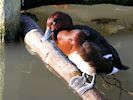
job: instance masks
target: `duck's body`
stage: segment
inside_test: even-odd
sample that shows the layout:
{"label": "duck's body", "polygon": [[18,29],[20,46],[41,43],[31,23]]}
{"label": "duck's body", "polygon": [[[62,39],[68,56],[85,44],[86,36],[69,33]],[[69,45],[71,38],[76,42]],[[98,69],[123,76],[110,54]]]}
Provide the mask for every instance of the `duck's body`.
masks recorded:
{"label": "duck's body", "polygon": [[119,57],[116,51],[100,34],[94,30],[87,26],[83,25],[73,25],[72,20],[69,15],[66,14],[61,12],[56,12],[49,17],[47,21],[47,26],[45,34],[43,39],[45,40],[49,38],[52,34],[52,38],[63,53],[77,66],[80,71],[89,75],[91,75],[93,76],[100,73],[111,74],[113,74],[118,71],[123,69],[124,70],[128,68],[128,67],[122,65]]}
{"label": "duck's body", "polygon": [[[119,70],[124,69],[126,69],[126,67],[122,65],[119,57],[117,53],[113,47],[97,32],[90,28],[86,26],[82,25],[74,25],[74,26],[69,28],[69,27],[59,30],[61,31],[56,32],[56,36],[54,33],[52,37],[52,38],[56,43],[57,45],[65,55],[67,55],[70,60],[77,65],[77,67],[81,70],[86,70],[86,73],[90,75],[95,72],[96,73],[103,73],[108,74],[112,72],[113,71],[113,67],[115,67]],[[84,65],[89,66],[88,69],[87,71],[87,69]]]}

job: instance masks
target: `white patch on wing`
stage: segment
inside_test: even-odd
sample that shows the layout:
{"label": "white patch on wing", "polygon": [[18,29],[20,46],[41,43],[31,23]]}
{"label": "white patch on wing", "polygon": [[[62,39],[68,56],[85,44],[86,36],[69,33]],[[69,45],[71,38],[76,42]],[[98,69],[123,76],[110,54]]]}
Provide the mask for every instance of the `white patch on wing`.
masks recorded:
{"label": "white patch on wing", "polygon": [[118,68],[114,67],[113,68],[112,72],[107,75],[111,75],[116,73],[120,70]]}
{"label": "white patch on wing", "polygon": [[[114,67],[113,68],[112,72],[107,75],[111,75],[116,73],[120,70],[118,68]],[[102,56],[107,59],[113,56],[111,55],[113,54],[109,54]]]}
{"label": "white patch on wing", "polygon": [[111,55],[113,54],[109,54],[102,56],[107,59],[113,56]]}
{"label": "white patch on wing", "polygon": [[68,57],[77,67],[80,71],[87,74],[92,76],[92,73],[95,73],[95,70],[91,67],[90,66],[87,62],[84,61],[80,55],[76,52],[73,53],[68,56]]}

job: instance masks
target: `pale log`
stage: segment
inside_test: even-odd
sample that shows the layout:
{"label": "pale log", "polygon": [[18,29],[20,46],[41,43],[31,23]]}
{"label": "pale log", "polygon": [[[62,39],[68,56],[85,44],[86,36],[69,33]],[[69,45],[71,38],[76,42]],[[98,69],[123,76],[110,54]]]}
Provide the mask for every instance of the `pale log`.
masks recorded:
{"label": "pale log", "polygon": [[[45,64],[50,65],[47,67],[51,69],[55,72],[69,84],[71,79],[75,76],[80,76],[81,74],[80,72],[75,65],[71,63],[65,55],[56,47],[55,43],[50,40],[43,42],[41,41],[43,32],[35,22],[30,18],[26,16],[22,16],[21,19],[22,26],[23,30],[21,34],[21,35],[23,34],[25,35],[24,40],[27,46],[30,47],[31,51],[35,52],[42,60]],[[103,100],[103,98],[100,94],[96,89],[95,87],[92,89],[88,90],[83,94],[82,95],[78,93],[77,88],[73,88],[79,95],[83,100]]]}

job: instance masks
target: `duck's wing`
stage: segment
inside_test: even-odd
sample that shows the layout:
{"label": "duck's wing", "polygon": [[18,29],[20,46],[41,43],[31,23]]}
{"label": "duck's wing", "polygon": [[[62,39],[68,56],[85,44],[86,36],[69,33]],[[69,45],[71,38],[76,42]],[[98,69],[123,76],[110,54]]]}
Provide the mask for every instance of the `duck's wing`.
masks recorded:
{"label": "duck's wing", "polygon": [[102,55],[102,56],[110,54],[112,55],[112,65],[117,67],[118,69],[122,69],[125,70],[129,68],[123,65],[122,64],[119,56],[117,52],[112,45],[107,42],[104,37],[99,34],[101,33],[99,33],[93,29],[87,26],[83,25],[75,25],[75,28],[83,30],[84,32],[88,37],[88,41],[95,43],[100,49],[100,51]]}
{"label": "duck's wing", "polygon": [[84,30],[84,32],[88,37],[88,41],[91,42],[92,42],[98,45],[98,47],[99,47],[102,54],[102,55],[106,55],[106,54],[110,53],[111,49],[110,48],[110,44],[99,34],[101,33],[99,33],[93,29],[87,26],[83,25],[75,25],[75,28],[81,29],[83,32]]}

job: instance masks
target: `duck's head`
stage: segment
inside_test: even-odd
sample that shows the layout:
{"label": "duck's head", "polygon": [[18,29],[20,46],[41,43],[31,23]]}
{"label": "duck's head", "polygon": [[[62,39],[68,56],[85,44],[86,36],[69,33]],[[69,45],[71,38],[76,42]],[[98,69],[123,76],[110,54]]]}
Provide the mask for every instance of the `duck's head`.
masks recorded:
{"label": "duck's head", "polygon": [[46,28],[45,33],[43,39],[46,40],[53,34],[59,30],[60,30],[67,27],[71,27],[73,24],[72,20],[70,16],[62,12],[56,12],[54,13],[48,17],[46,25]]}

